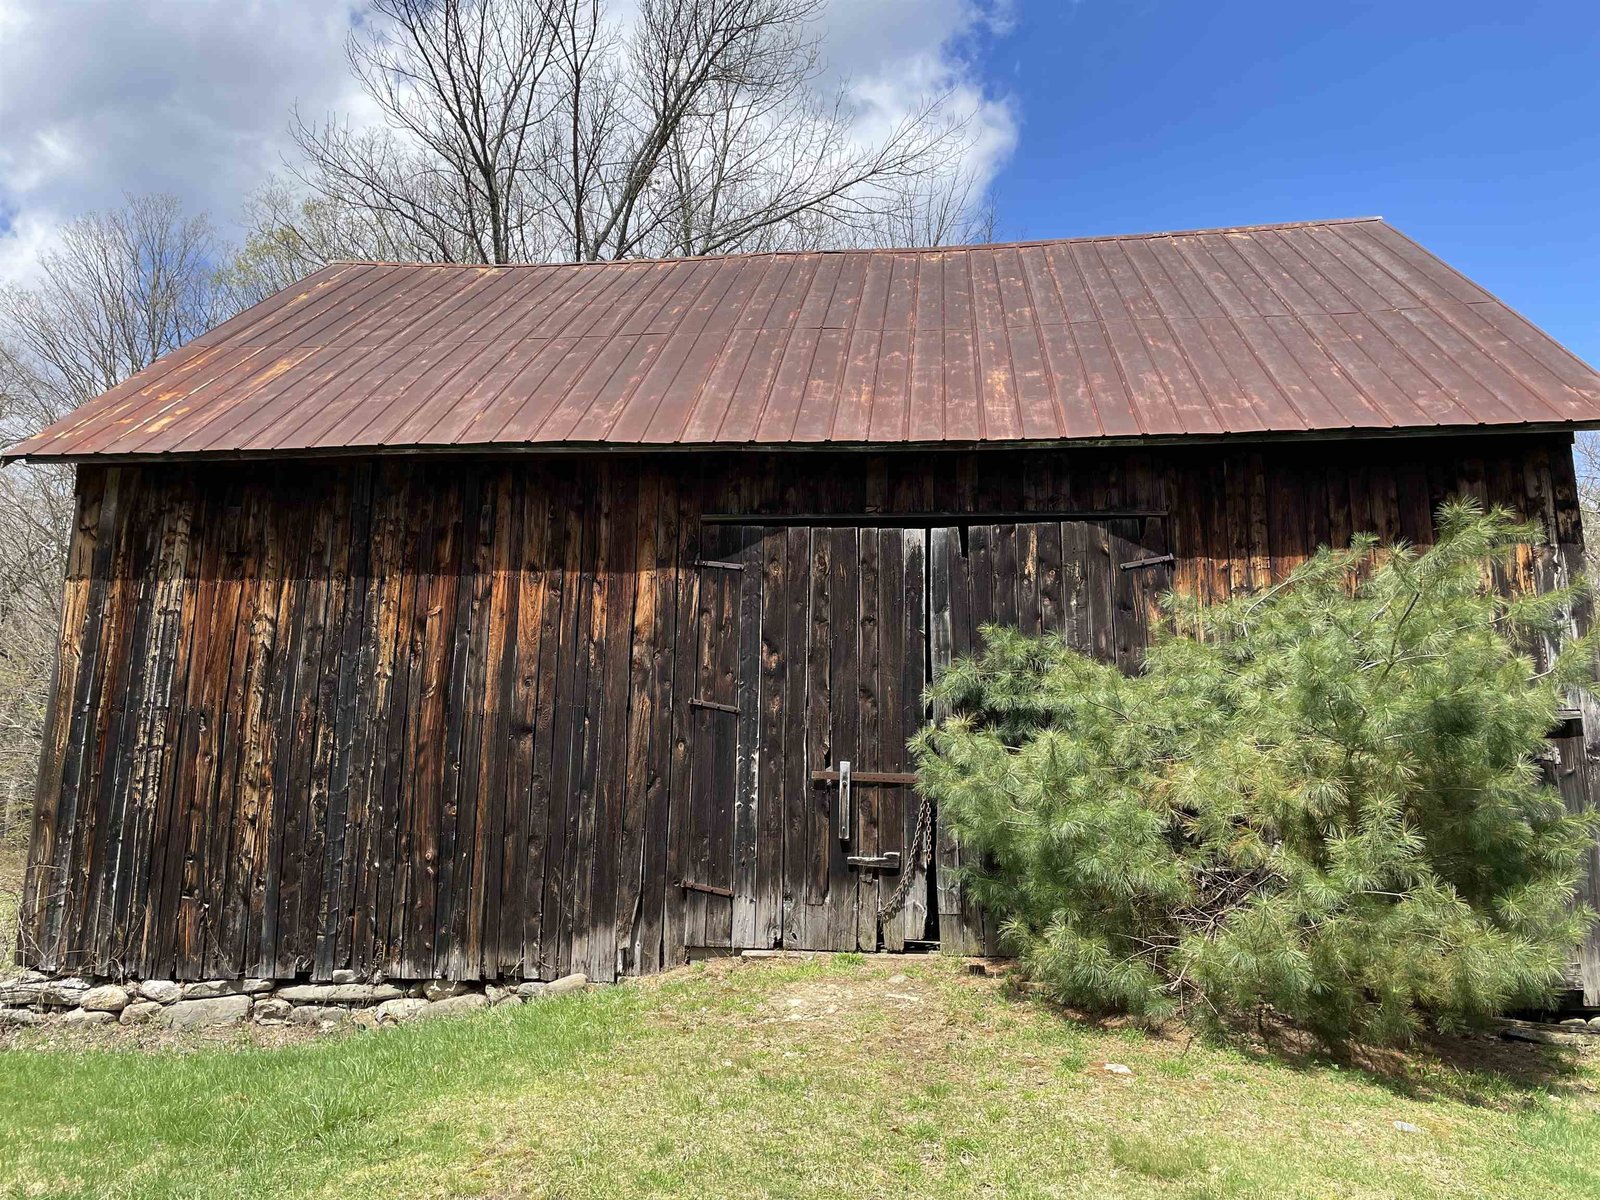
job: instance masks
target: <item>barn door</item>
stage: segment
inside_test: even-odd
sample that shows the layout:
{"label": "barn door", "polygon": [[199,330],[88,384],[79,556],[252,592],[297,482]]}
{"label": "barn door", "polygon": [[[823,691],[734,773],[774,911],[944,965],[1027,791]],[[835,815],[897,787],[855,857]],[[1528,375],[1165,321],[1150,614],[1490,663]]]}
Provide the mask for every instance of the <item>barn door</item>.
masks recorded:
{"label": "barn door", "polygon": [[753,848],[756,662],[760,643],[760,530],[711,524],[701,531],[701,558],[693,563],[697,601],[692,641],[680,649],[694,655],[690,694],[685,700],[689,766],[687,796],[679,811],[683,872],[675,885],[683,891],[684,945],[690,947],[742,947],[753,943],[735,940],[736,911],[749,908],[736,902],[736,883],[741,882],[742,851]]}
{"label": "barn door", "polygon": [[[1162,519],[1154,517],[1122,517],[1093,520],[1060,520],[935,528],[930,534],[930,638],[934,673],[979,648],[981,625],[993,623],[1017,627],[1028,633],[1060,635],[1073,647],[1133,671],[1142,659],[1159,595],[1170,587],[1171,566]],[[936,884],[939,937],[943,949],[960,953],[993,952],[996,929],[964,897],[958,874],[963,852],[952,835],[941,829],[937,843]]]}
{"label": "barn door", "polygon": [[[783,945],[792,948],[827,950],[901,949],[928,936],[927,870],[912,852],[919,808],[906,743],[924,723],[922,694],[926,681],[926,531],[918,528],[819,527],[784,530],[784,557],[797,589],[786,626],[764,633],[765,654],[787,675],[785,698],[804,719],[791,726],[784,753],[803,766],[782,793],[787,833],[783,880]],[[803,673],[803,693],[794,686]],[[762,703],[778,702],[774,691]]]}
{"label": "barn door", "polygon": [[925,720],[921,696],[926,683],[926,530],[791,526],[766,528],[707,524],[696,569],[698,588],[693,696],[688,699],[690,781],[682,873],[686,946],[836,950],[899,948],[929,936],[928,870],[909,853],[918,813],[906,743]]}

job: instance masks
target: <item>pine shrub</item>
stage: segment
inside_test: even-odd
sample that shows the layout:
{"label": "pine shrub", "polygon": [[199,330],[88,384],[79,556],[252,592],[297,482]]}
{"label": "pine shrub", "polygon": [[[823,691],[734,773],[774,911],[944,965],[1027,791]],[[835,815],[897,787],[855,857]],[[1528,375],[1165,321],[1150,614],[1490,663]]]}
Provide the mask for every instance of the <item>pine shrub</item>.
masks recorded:
{"label": "pine shrub", "polygon": [[1437,544],[1424,550],[1357,537],[1347,549],[1323,549],[1272,589],[1205,607],[1167,597],[1168,630],[1156,634],[1141,673],[1130,676],[1052,640],[989,626],[977,656],[951,665],[931,690],[945,717],[913,742],[921,785],[981,868],[968,872],[967,887],[1002,923],[1002,941],[1061,1002],[1090,1011],[1225,1021],[1273,1013],[1332,1041],[1404,1042],[1425,1025],[1461,1029],[1549,997],[1593,915],[1571,907],[1583,856],[1597,833],[1591,814],[1570,815],[1540,766],[1567,687],[1590,678],[1593,644],[1572,637],[1541,671],[1529,647],[1555,644],[1568,626],[1576,589],[1506,598],[1489,583],[1541,536],[1507,512],[1455,501],[1440,510]]}

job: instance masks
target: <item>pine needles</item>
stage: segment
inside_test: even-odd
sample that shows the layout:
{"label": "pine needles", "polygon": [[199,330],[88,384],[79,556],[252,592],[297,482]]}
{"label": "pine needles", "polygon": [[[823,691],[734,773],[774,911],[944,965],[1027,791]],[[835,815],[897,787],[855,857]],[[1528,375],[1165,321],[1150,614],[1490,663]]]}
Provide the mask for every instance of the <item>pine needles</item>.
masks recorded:
{"label": "pine needles", "polygon": [[1539,533],[1505,512],[1458,501],[1440,510],[1438,543],[1425,551],[1359,537],[1346,549],[1324,549],[1272,590],[1208,607],[1171,600],[1172,632],[1160,634],[1135,678],[1054,642],[988,627],[981,654],[946,671],[933,690],[952,716],[914,742],[921,780],[946,823],[989,864],[967,881],[1031,973],[1067,1004],[1158,1020],[1178,1014],[1227,1021],[1272,1010],[1329,1040],[1405,1041],[1426,1023],[1446,1029],[1477,1025],[1508,1009],[1540,1002],[1558,982],[1592,914],[1570,907],[1582,856],[1597,832],[1592,815],[1570,815],[1538,765],[1568,688],[1590,678],[1594,644],[1568,635],[1575,588],[1508,600],[1490,584]]}

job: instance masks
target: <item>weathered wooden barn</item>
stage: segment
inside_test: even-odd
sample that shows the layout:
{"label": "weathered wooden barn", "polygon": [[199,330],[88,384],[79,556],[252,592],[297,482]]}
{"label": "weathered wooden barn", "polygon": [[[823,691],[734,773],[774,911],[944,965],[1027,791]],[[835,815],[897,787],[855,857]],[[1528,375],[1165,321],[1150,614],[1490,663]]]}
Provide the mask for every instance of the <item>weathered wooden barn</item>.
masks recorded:
{"label": "weathered wooden barn", "polygon": [[[29,966],[163,977],[370,975],[481,978],[650,972],[703,948],[977,948],[987,933],[950,870],[961,854],[931,813],[932,863],[924,864],[905,739],[926,720],[924,685],[992,619],[1050,632],[1134,668],[1158,593],[1171,585],[1209,598],[1264,585],[1325,544],[1362,530],[1427,543],[1436,504],[1459,492],[1513,505],[1549,532],[1506,586],[1543,589],[1571,577],[1582,557],[1572,430],[1600,420],[1600,376],[1514,312],[1382,221],[1376,219],[936,250],[772,254],[699,260],[494,267],[338,263],[199,338],[6,454],[77,464],[78,508],[24,902],[20,955]],[[1552,743],[1570,804],[1588,804],[1600,723],[1579,716]],[[1589,947],[1584,984],[1600,999],[1600,957]]]}

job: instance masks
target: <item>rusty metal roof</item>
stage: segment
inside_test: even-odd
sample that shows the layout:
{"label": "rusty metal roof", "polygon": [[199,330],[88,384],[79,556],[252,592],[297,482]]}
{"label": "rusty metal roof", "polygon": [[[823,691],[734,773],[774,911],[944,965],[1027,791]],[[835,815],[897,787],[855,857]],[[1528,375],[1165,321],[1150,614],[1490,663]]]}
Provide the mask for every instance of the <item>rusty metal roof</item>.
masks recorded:
{"label": "rusty metal roof", "polygon": [[337,263],[219,326],[5,453],[7,457],[53,458],[271,455],[464,447],[981,443],[1600,423],[1600,375],[1519,315],[1380,218],[923,250],[808,252],[653,261],[493,267]]}

